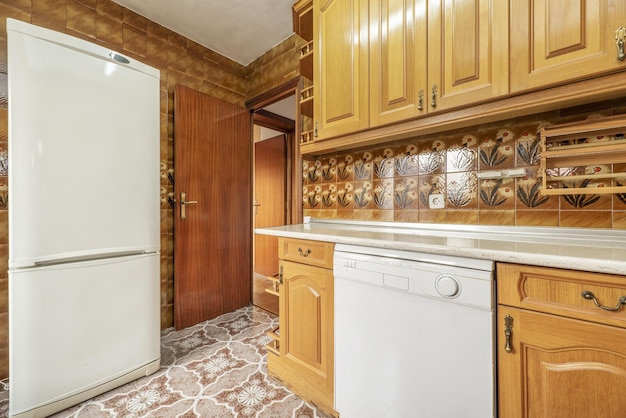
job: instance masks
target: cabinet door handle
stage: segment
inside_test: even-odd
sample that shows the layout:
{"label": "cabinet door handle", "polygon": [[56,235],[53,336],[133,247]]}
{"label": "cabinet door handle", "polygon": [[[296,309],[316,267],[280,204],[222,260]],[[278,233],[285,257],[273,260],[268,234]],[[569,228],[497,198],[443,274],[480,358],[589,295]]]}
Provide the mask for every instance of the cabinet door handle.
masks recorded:
{"label": "cabinet door handle", "polygon": [[626,28],[620,26],[615,33],[615,37],[617,52],[617,59],[623,62],[626,57],[625,50],[626,32]]}
{"label": "cabinet door handle", "polygon": [[432,85],[431,96],[431,105],[434,109],[437,105],[436,101],[437,95],[437,85],[435,84]]}
{"label": "cabinet door handle", "polygon": [[513,321],[513,317],[509,315],[504,316],[505,326],[504,332],[505,336],[505,348],[504,348],[507,353],[511,353],[513,351],[512,346],[512,335]]}
{"label": "cabinet door handle", "polygon": [[302,250],[302,248],[298,248],[298,253],[299,251],[300,256],[304,257],[308,257],[308,256],[311,252],[310,248],[305,251]]}
{"label": "cabinet door handle", "polygon": [[594,294],[590,291],[583,291],[581,294],[582,297],[588,300],[592,300],[597,307],[604,310],[609,311],[618,311],[621,307],[622,305],[626,304],[626,296],[624,296],[620,297],[616,306],[615,307],[611,307],[605,306],[600,304]]}
{"label": "cabinet door handle", "polygon": [[424,91],[421,87],[418,92],[418,110],[422,111],[423,109],[424,95]]}
{"label": "cabinet door handle", "polygon": [[283,265],[280,265],[279,268],[279,279],[278,284],[281,285],[283,284]]}

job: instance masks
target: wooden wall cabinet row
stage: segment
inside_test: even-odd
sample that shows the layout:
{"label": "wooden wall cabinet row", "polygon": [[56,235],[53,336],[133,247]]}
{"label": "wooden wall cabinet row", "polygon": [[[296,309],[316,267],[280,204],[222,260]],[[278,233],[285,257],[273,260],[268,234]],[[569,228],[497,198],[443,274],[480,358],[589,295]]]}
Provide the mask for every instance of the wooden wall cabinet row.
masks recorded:
{"label": "wooden wall cabinet row", "polygon": [[268,346],[268,372],[282,381],[301,397],[310,401],[326,413],[335,416],[334,405],[334,301],[333,256],[334,244],[330,243],[284,238],[279,238],[280,273],[279,302],[279,328],[270,333],[274,341]]}
{"label": "wooden wall cabinet row", "polygon": [[540,89],[623,69],[626,63],[618,59],[620,37],[625,34],[616,30],[621,26],[626,26],[626,3],[622,0],[512,0],[508,1],[478,0],[457,1],[453,0],[313,0],[313,82],[315,141],[335,137],[414,118],[418,116],[491,100],[513,94]]}
{"label": "wooden wall cabinet row", "polygon": [[[558,418],[589,417],[620,418],[625,416],[626,406],[626,308],[620,301],[626,302],[626,278],[622,276],[498,263],[497,272],[498,305],[497,314],[499,416],[509,418]],[[595,305],[593,297],[599,305],[615,310],[601,309]]]}

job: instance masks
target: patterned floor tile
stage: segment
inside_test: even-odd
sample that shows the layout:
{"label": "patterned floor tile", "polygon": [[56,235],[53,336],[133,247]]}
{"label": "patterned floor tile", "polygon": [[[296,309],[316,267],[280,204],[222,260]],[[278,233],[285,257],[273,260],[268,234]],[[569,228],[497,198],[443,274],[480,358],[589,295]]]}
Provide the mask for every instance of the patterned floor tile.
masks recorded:
{"label": "patterned floor tile", "polygon": [[[278,319],[274,314],[253,306],[249,306],[180,331],[167,330],[162,333],[161,344],[161,369],[152,375],[134,381],[56,414],[52,418],[167,418],[174,417],[197,418],[329,418],[313,406],[300,398],[267,374],[265,345],[270,341],[265,332],[277,326]],[[9,379],[0,381],[0,416],[7,416]]]}

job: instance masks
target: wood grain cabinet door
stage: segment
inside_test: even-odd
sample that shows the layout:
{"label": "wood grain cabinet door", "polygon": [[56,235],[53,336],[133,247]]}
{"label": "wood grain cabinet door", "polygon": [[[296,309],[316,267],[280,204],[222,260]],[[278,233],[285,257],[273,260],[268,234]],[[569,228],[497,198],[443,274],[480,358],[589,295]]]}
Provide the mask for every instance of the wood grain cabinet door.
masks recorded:
{"label": "wood grain cabinet door", "polygon": [[368,81],[368,0],[314,0],[314,122],[314,140],[320,140],[364,129],[369,126]]}
{"label": "wood grain cabinet door", "polygon": [[[626,407],[626,329],[499,305],[498,312],[498,380],[499,418],[562,418],[585,417],[623,418]],[[510,352],[506,350],[505,317],[510,317]]]}
{"label": "wood grain cabinet door", "polygon": [[621,26],[626,27],[626,2],[622,0],[511,0],[511,88],[513,92],[566,83],[570,81],[604,73],[626,69],[626,60],[622,61],[618,59],[618,50],[616,44],[616,30]]}
{"label": "wood grain cabinet door", "polygon": [[509,93],[509,44],[508,40],[509,2],[501,0],[428,0],[428,88],[426,97],[429,111],[436,111],[491,99]]}
{"label": "wood grain cabinet door", "polygon": [[428,109],[427,101],[427,29],[426,0],[370,0],[370,127],[382,125],[415,117],[427,113]]}
{"label": "wood grain cabinet door", "polygon": [[325,405],[333,406],[332,398],[334,377],[334,340],[333,335],[334,287],[332,270],[281,260],[283,271],[283,282],[280,295],[280,356],[290,363],[291,372],[308,385],[313,392],[319,394],[318,399],[323,398]]}

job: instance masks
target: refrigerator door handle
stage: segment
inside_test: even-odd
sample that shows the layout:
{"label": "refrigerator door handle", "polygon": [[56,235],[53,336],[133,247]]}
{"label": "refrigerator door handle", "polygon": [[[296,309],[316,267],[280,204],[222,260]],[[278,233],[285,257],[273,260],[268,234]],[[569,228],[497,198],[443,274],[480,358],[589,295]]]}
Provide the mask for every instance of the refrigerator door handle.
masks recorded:
{"label": "refrigerator door handle", "polygon": [[47,260],[33,262],[34,267],[44,267],[62,264],[82,262],[122,257],[150,254],[151,253],[143,250],[135,250],[133,251],[124,251],[108,253],[102,253],[89,255],[58,258]]}
{"label": "refrigerator door handle", "polygon": [[194,200],[195,201],[187,201],[186,198],[186,194],[185,192],[181,192],[181,196],[180,203],[181,207],[180,208],[180,219],[182,220],[186,219],[186,205],[191,204],[197,204],[198,202]]}

